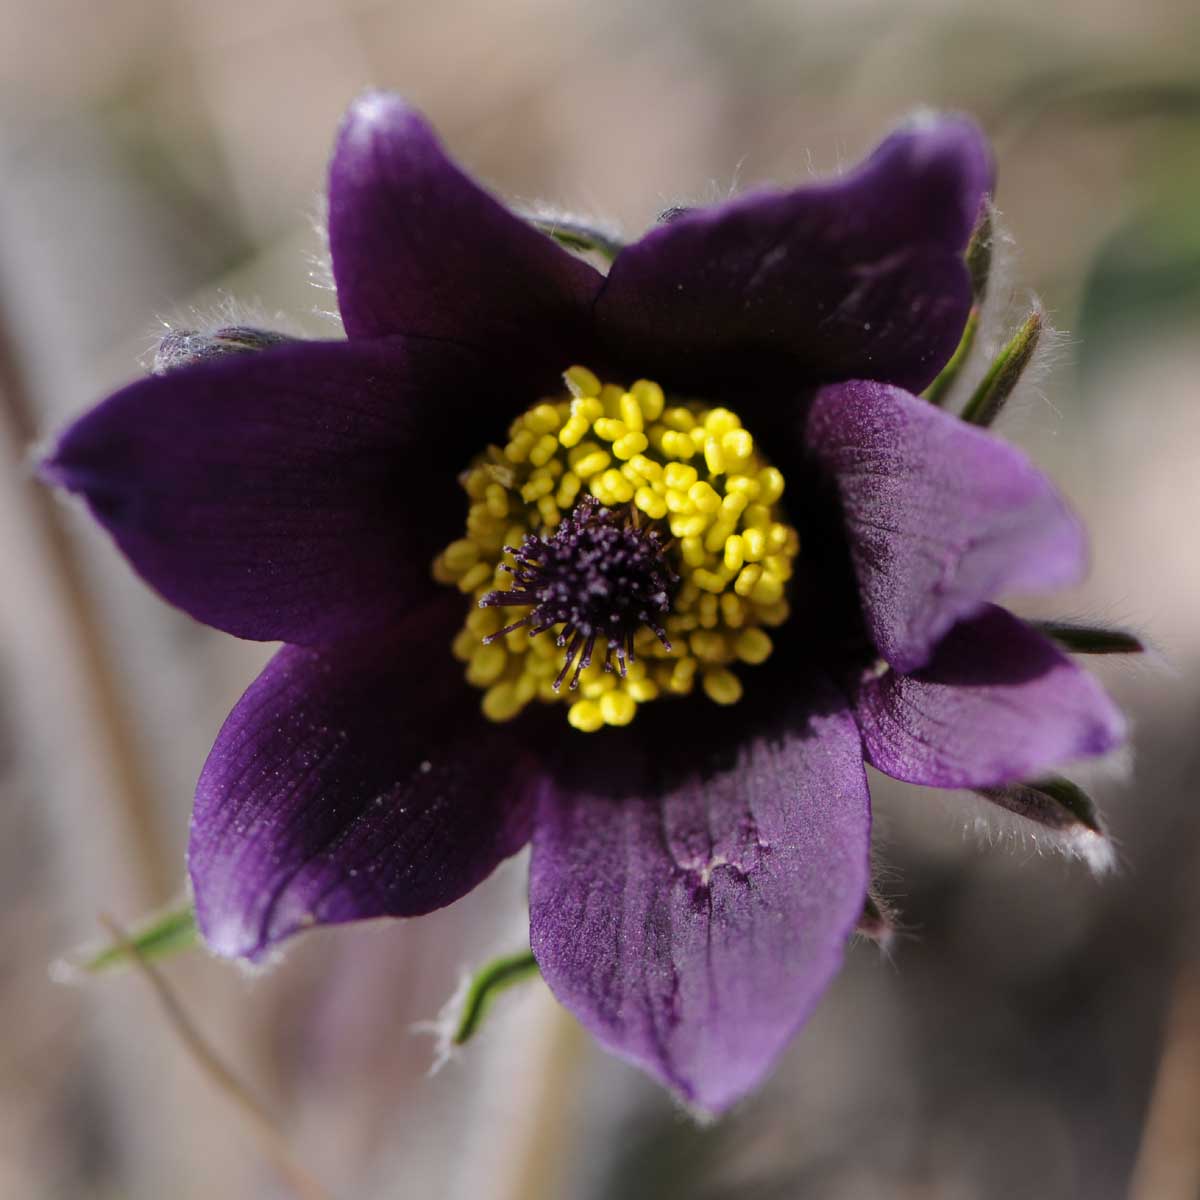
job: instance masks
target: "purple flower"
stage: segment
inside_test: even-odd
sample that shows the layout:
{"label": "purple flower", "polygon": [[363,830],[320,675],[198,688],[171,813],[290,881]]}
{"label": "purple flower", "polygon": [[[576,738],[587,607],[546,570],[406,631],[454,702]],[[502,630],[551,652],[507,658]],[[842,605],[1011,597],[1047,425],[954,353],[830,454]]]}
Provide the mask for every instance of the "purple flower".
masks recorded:
{"label": "purple flower", "polygon": [[395,96],[368,94],[346,117],[331,167],[329,215],[333,268],[347,339],[220,354],[119,391],[64,432],[43,473],[84,499],[146,581],[195,618],[242,637],[286,642],[222,727],[197,787],[189,857],[200,928],[218,954],[258,959],[308,925],[427,913],[461,897],[531,839],[531,943],[546,982],[602,1042],[705,1110],[722,1111],[762,1080],[836,972],[868,891],[870,812],[864,761],[897,778],[934,787],[997,788],[1114,747],[1124,734],[1120,716],[1095,682],[1031,627],[990,602],[1002,595],[1069,585],[1086,567],[1083,531],[1054,488],[1016,449],[918,398],[957,347],[972,299],[962,253],[991,187],[991,158],[977,128],[963,117],[922,117],[897,130],[853,173],[790,191],[760,190],[715,207],[677,212],[618,253],[605,276],[496,202],[448,160],[424,121]]}

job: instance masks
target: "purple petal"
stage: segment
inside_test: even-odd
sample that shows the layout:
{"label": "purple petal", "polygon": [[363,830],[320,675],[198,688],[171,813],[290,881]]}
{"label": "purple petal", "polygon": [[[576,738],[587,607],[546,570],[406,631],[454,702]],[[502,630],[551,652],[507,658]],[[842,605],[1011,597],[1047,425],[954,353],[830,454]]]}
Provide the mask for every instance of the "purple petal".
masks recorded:
{"label": "purple petal", "polygon": [[257,959],[286,937],[308,926],[386,916],[416,916],[447,905],[468,892],[528,839],[534,775],[530,763],[506,728],[483,721],[476,694],[463,683],[448,649],[459,607],[454,603],[410,619],[399,642],[367,641],[320,650],[286,647],[277,654],[235,707],[218,736],[197,786],[188,859],[200,927],[210,946],[219,954]]}
{"label": "purple petal", "polygon": [[922,117],[889,136],[863,165],[844,177],[789,191],[757,191],[716,208],[692,210],[653,230],[618,256],[596,308],[600,337],[638,371],[697,386],[777,381],[793,393],[798,383],[857,377],[887,380],[918,390],[928,384],[956,348],[970,304],[970,288],[962,253],[992,182],[991,157],[979,129],[963,117]]}
{"label": "purple petal", "polygon": [[485,366],[475,353],[441,343],[392,339],[370,343],[299,343],[281,349],[237,356],[134,383],[85,415],[66,431],[41,471],[50,481],[82,495],[141,575],[167,599],[200,620],[242,637],[315,644],[394,623],[406,609],[431,595],[430,561],[440,547],[460,534],[463,504],[453,474],[467,462],[461,428],[479,429],[479,445],[484,441]]}
{"label": "purple petal", "polygon": [[757,733],[721,754],[700,737],[611,754],[602,769],[582,770],[571,786],[547,790],[537,811],[530,885],[531,943],[544,977],[560,1000],[612,1051],[641,1066],[700,1109],[721,1112],[760,1083],[810,1012],[841,963],[846,940],[862,911],[868,879],[869,801],[859,740],[850,716],[838,702],[795,714],[791,728]]}
{"label": "purple petal", "polygon": [[1124,719],[1096,681],[1036,632],[1004,610],[989,606],[983,614],[955,627],[941,643],[931,664],[916,675],[906,676],[891,670],[864,680],[857,695],[856,714],[869,762],[884,773],[905,781],[937,787],[991,787],[1036,776],[1068,762],[1104,754],[1120,744],[1125,734]]}
{"label": "purple petal", "polygon": [[1077,582],[1086,570],[1086,543],[1082,527],[1050,482],[1018,450],[899,389],[875,383],[855,381],[822,389],[813,405],[807,427],[807,442],[837,486],[869,633],[881,655],[899,671],[910,672],[928,661],[938,641],[958,620],[978,612],[985,602],[1004,593],[1047,590]]}
{"label": "purple petal", "polygon": [[339,306],[350,338],[401,333],[446,338],[501,354],[536,346],[557,373],[571,363],[590,320],[590,304],[603,278],[594,269],[509,212],[468,177],[446,155],[424,119],[396,95],[372,91],[354,103],[344,121],[330,171],[329,235]]}

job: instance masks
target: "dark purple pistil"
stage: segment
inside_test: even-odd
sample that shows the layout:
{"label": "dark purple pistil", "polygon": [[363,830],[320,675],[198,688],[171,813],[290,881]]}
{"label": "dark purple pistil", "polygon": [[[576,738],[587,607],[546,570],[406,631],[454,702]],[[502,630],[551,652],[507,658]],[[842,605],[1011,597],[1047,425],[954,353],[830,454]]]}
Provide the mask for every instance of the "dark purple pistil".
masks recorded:
{"label": "dark purple pistil", "polygon": [[555,644],[566,649],[564,664],[553,686],[558,690],[574,662],[575,668],[569,688],[576,689],[581,672],[590,664],[597,643],[604,647],[604,669],[611,672],[613,654],[622,677],[634,656],[633,639],[642,626],[648,627],[669,651],[671,647],[661,620],[669,609],[678,578],[667,563],[665,542],[658,530],[640,523],[637,509],[606,507],[587,495],[547,538],[529,534],[519,548],[505,546],[517,565],[503,567],[516,577],[512,590],[491,592],[479,601],[480,607],[531,606],[530,614],[484,639],[485,644],[527,625],[531,637],[561,625]]}

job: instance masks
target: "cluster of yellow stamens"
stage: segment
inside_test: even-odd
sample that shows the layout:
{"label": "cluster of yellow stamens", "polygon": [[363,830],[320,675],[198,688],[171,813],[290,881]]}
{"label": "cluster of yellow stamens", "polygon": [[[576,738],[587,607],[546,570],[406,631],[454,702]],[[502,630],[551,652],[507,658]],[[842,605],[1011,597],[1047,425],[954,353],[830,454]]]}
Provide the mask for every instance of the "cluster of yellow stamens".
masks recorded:
{"label": "cluster of yellow stamens", "polygon": [[[465,537],[451,543],[433,563],[434,578],[456,587],[475,602],[453,646],[470,683],[483,689],[482,711],[493,721],[511,720],[532,700],[569,703],[568,721],[584,732],[631,722],[639,705],[661,696],[686,696],[698,685],[718,705],[739,701],[743,687],[732,666],[763,663],[773,649],[766,628],[780,625],[789,616],[785,590],[800,543],[794,529],[781,519],[778,503],[785,487],[781,473],[758,455],[752,435],[731,410],[694,403],[668,404],[659,385],[641,379],[628,388],[603,383],[588,369],[576,366],[565,373],[571,396],[541,402],[513,421],[506,446],[487,448],[461,478],[470,501]],[[629,510],[632,521],[664,526],[665,558],[679,582],[663,624],[670,649],[646,626],[633,637],[634,656],[621,674],[603,652],[579,673],[578,690],[556,683],[562,672],[561,625],[535,637],[525,627],[497,636],[510,622],[534,611],[526,607],[479,607],[480,600],[513,587],[514,558],[504,547],[520,547],[527,536],[549,537],[586,491],[607,508]]]}

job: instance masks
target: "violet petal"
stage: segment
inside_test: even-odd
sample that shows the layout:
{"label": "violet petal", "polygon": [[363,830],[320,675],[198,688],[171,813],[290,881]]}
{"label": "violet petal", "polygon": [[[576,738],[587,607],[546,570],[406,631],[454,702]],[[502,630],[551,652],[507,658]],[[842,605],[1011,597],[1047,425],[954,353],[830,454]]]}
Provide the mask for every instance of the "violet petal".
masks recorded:
{"label": "violet petal", "polygon": [[482,348],[495,355],[535,349],[560,373],[577,356],[581,337],[590,323],[590,304],[603,278],[592,268],[506,209],[450,160],[424,119],[397,95],[370,91],[353,104],[344,120],[329,174],[329,237],[339,305],[350,338],[403,333],[443,338]]}
{"label": "violet petal", "polygon": [[453,602],[411,618],[391,644],[372,639],[321,650],[286,647],[273,658],[225,722],[198,782],[188,859],[201,931],[217,954],[256,959],[303,927],[385,916],[416,916],[447,905],[470,890],[527,841],[535,775],[529,761],[504,727],[486,722],[478,711],[478,695],[464,686],[448,649],[460,606]]}
{"label": "violet petal", "polygon": [[880,654],[897,670],[908,673],[928,662],[939,639],[959,620],[978,612],[985,602],[1006,593],[1048,590],[1078,582],[1087,567],[1084,529],[1051,483],[1017,449],[894,387],[871,382],[855,381],[822,389],[812,407],[807,428],[807,443],[837,487],[868,629]]}
{"label": "violet petal", "polygon": [[393,339],[370,342],[295,343],[280,349],[234,356],[134,383],[83,416],[64,432],[41,472],[48,480],[81,495],[142,576],[166,598],[200,620],[241,637],[315,645],[388,624],[433,593],[429,563],[438,550],[461,532],[463,502],[453,474],[466,463],[461,430],[486,418],[486,365],[471,351],[424,340]]}
{"label": "violet petal", "polygon": [[860,167],[844,176],[788,191],[758,190],[714,208],[689,209],[619,253],[595,309],[601,341],[639,372],[693,387],[775,384],[789,398],[801,384],[855,377],[881,379],[919,390],[932,380],[957,347],[971,302],[971,287],[962,254],[992,182],[992,160],[980,130],[965,117],[919,117],[888,137]]}
{"label": "violet petal", "polygon": [[844,946],[862,911],[868,879],[869,799],[855,724],[839,700],[791,712],[791,723],[760,731],[721,753],[709,740],[659,744],[652,738],[580,769],[572,780],[547,789],[537,810],[530,884],[531,944],[545,978],[557,996],[607,1048],[649,1071],[696,1108],[723,1111],[758,1085],[809,1014],[842,961]]}
{"label": "violet petal", "polygon": [[990,605],[981,615],[957,625],[939,646],[928,667],[909,677],[890,670],[861,682],[855,708],[869,763],[898,780],[938,787],[992,787],[1037,776],[1069,762],[1101,755],[1119,746],[1125,734],[1124,719],[1097,682],[1038,633],[1004,610]]}

